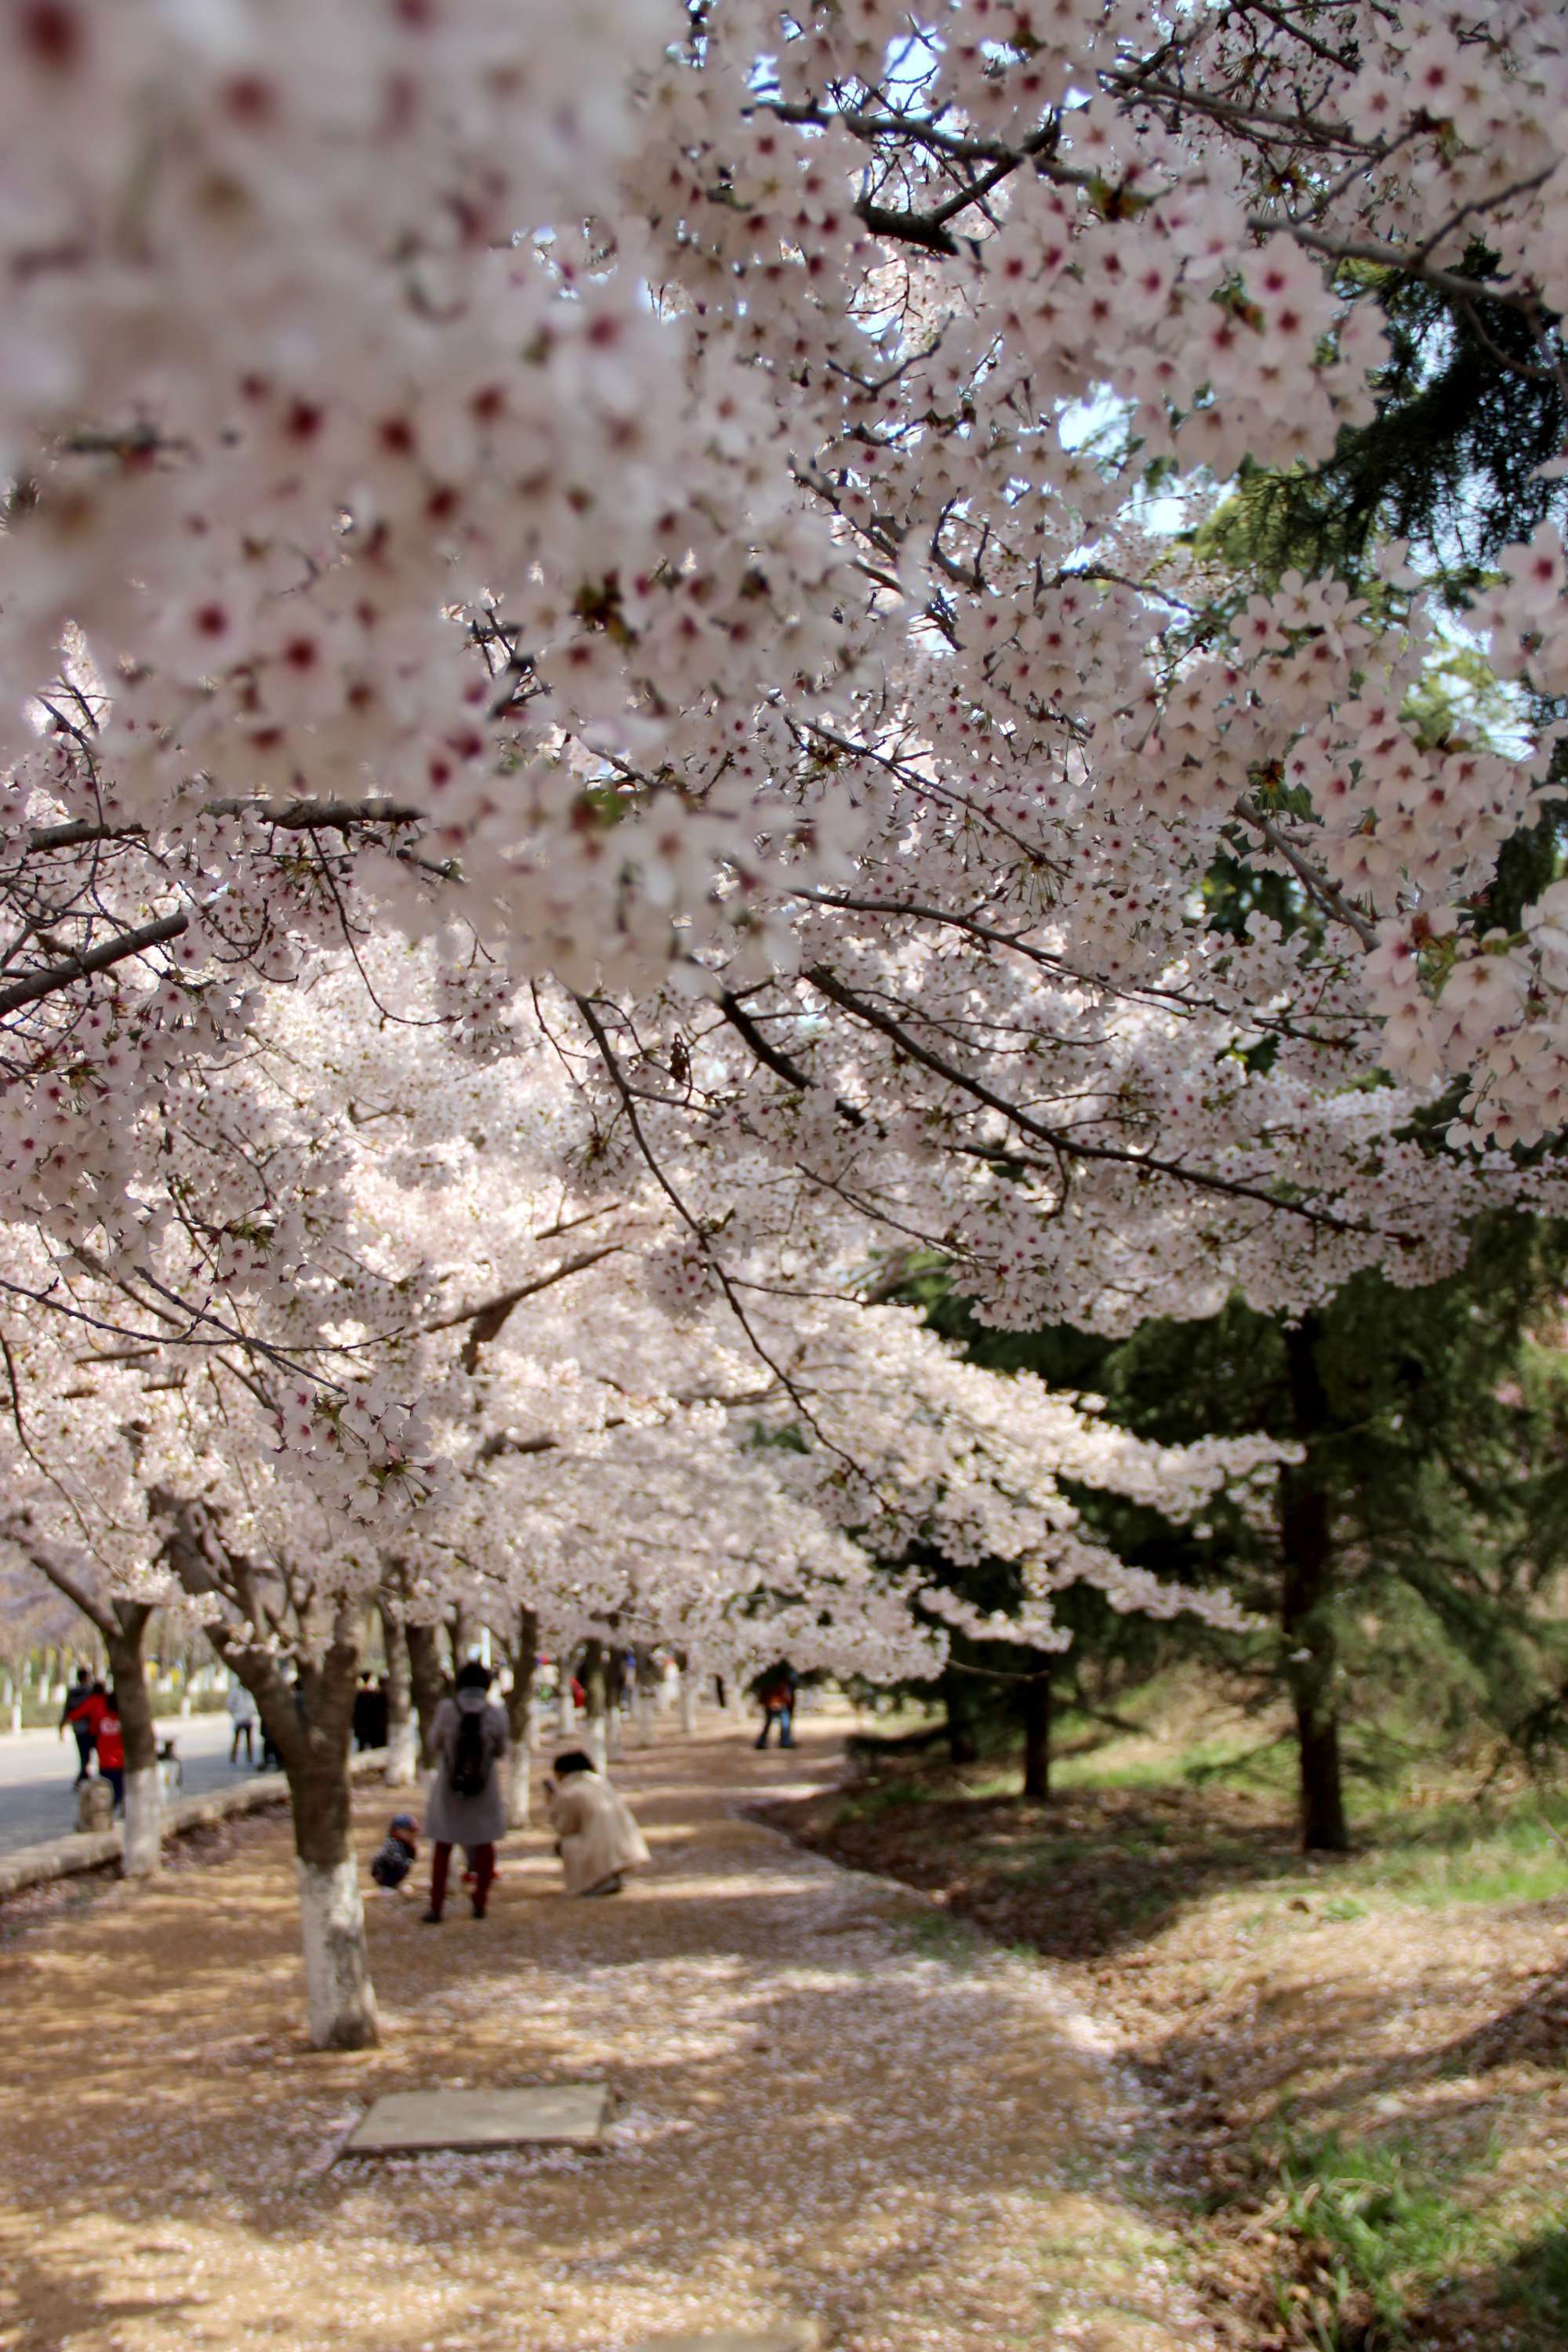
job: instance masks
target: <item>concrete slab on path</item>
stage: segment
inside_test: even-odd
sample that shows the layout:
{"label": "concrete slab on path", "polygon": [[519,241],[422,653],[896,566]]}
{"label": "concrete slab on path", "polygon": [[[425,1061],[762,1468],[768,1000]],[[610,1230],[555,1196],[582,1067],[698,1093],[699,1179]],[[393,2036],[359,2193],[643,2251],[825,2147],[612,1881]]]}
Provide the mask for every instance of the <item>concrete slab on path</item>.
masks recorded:
{"label": "concrete slab on path", "polygon": [[346,2139],[341,2153],[346,2157],[388,2156],[444,2150],[481,2151],[523,2146],[592,2146],[601,2142],[609,2098],[607,2084],[578,2083],[506,2090],[441,2090],[389,2094],[378,2098]]}

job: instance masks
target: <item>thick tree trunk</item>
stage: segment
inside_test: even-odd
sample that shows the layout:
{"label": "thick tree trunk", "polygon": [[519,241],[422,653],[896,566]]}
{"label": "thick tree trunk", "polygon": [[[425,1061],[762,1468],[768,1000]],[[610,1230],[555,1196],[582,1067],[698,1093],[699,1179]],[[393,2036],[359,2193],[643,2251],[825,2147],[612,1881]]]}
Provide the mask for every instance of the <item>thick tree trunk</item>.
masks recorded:
{"label": "thick tree trunk", "polygon": [[289,1770],[300,1906],[309,2034],[313,2048],[360,2050],[378,2041],[376,2004],[369,1973],[357,1863],[353,1840],[347,1719],[340,1738],[315,1733],[309,1758]]}
{"label": "thick tree trunk", "polygon": [[605,1769],[608,1758],[608,1676],[604,1643],[596,1638],[585,1643],[581,1678],[585,1696],[586,1734],[584,1745],[600,1772]]}
{"label": "thick tree trunk", "polygon": [[1294,1433],[1306,1450],[1302,1463],[1283,1468],[1280,1477],[1280,1536],[1282,1558],[1281,1627],[1297,1733],[1301,1841],[1305,1851],[1347,1852],[1350,1843],[1344,1807],[1336,1696],[1336,1643],[1332,1618],[1333,1567],[1331,1499],[1315,1451],[1330,1423],[1330,1407],[1316,1358],[1321,1327],[1310,1316],[1284,1333]]}
{"label": "thick tree trunk", "polygon": [[1044,1801],[1049,1799],[1052,1727],[1054,1697],[1050,1660],[1045,1652],[1029,1652],[1029,1669],[1032,1678],[1023,1685],[1024,1774],[1022,1795],[1026,1800]]}
{"label": "thick tree trunk", "polygon": [[611,1758],[618,1758],[622,1752],[628,1690],[625,1656],[620,1642],[605,1645],[605,1715],[606,1753]]}
{"label": "thick tree trunk", "polygon": [[451,1611],[447,1627],[451,1654],[453,1677],[479,1647],[480,1628],[477,1614],[468,1604],[459,1602]]}
{"label": "thick tree trunk", "polygon": [[955,1765],[972,1764],[977,1760],[979,1751],[973,1729],[971,1694],[965,1680],[950,1667],[944,1671],[942,1680],[946,1720],[946,1736],[951,1761]]}
{"label": "thick tree trunk", "polygon": [[362,1613],[345,1604],[339,1608],[325,1654],[302,1664],[293,1687],[272,1651],[241,1646],[224,1620],[207,1628],[214,1647],[250,1691],[282,1760],[290,1796],[300,1899],[310,2041],[314,2048],[355,2049],[372,2046],[378,2039],[376,2006],[369,1971],[357,1862],[353,1844],[350,1763],[353,1706],[361,1666],[363,1627]]}
{"label": "thick tree trunk", "polygon": [[417,1778],[419,1757],[418,1729],[414,1709],[410,1654],[406,1631],[401,1620],[384,1605],[381,1613],[386,1664],[387,1728],[386,1783],[390,1787],[411,1786]]}
{"label": "thick tree trunk", "polygon": [[120,1719],[124,1749],[124,1811],[121,1869],[126,1877],[150,1876],[160,1871],[162,1857],[162,1789],[157,1761],[157,1738],[143,1656],[143,1641],[152,1612],[146,1606],[121,1601],[113,1604],[116,1631],[106,1634],[116,1711]]}
{"label": "thick tree trunk", "polygon": [[656,1717],[658,1697],[658,1683],[651,1658],[639,1650],[632,1695],[633,1717],[637,1739],[640,1745],[652,1745],[656,1736]]}
{"label": "thick tree trunk", "polygon": [[432,1769],[435,1759],[431,1736],[435,1715],[444,1691],[445,1680],[440,1661],[437,1627],[409,1622],[405,1626],[410,1662],[411,1688],[418,1722],[420,1769]]}
{"label": "thick tree trunk", "polygon": [[699,1671],[690,1662],[681,1664],[679,1685],[679,1721],[682,1733],[688,1736],[695,1735],[698,1726]]}
{"label": "thick tree trunk", "polygon": [[531,1610],[520,1608],[516,1626],[503,1644],[511,1673],[511,1686],[505,1698],[510,1751],[507,1817],[509,1827],[521,1829],[529,1824],[531,1806],[531,1763],[535,1725],[535,1682],[539,1651],[538,1621]]}

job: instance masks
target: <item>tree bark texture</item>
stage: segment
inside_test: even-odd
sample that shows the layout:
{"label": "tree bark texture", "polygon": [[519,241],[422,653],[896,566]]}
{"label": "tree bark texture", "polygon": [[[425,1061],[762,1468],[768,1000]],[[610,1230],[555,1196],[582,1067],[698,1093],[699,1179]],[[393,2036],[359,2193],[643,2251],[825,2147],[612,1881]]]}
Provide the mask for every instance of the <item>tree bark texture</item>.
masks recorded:
{"label": "tree bark texture", "polygon": [[387,1748],[386,1782],[389,1787],[408,1787],[417,1779],[419,1754],[418,1730],[413,1702],[411,1665],[406,1631],[401,1620],[384,1605],[381,1611],[385,1662],[385,1684],[387,1701]]}
{"label": "tree bark texture", "polygon": [[430,1738],[435,1715],[445,1689],[445,1678],[440,1659],[437,1627],[409,1622],[405,1626],[410,1662],[411,1688],[418,1721],[420,1769],[431,1769],[436,1762]]}
{"label": "tree bark texture", "polygon": [[357,1861],[351,1847],[347,1853],[332,1864],[297,1859],[310,2042],[314,2048],[353,2050],[374,2046],[379,2039],[376,2003],[368,1969]]}
{"label": "tree bark texture", "polygon": [[942,1689],[945,1710],[945,1726],[950,1759],[954,1765],[971,1764],[977,1760],[979,1752],[973,1724],[973,1705],[970,1690],[964,1679],[951,1665],[944,1670],[942,1679]]}
{"label": "tree bark texture", "polygon": [[1033,1650],[1027,1654],[1027,1670],[1032,1677],[1022,1685],[1022,1707],[1024,1736],[1024,1774],[1022,1794],[1026,1800],[1044,1801],[1049,1799],[1054,1696],[1050,1660],[1047,1653]]}
{"label": "tree bark texture", "polygon": [[157,1736],[146,1676],[143,1641],[153,1612],[147,1605],[122,1601],[112,1602],[110,1620],[103,1628],[124,1750],[124,1812],[121,1868],[125,1877],[152,1876],[162,1868],[162,1789],[157,1762]]}
{"label": "tree bark texture", "polygon": [[511,1687],[505,1696],[510,1756],[507,1816],[509,1827],[524,1829],[530,1821],[532,1749],[535,1726],[535,1681],[539,1654],[539,1628],[535,1613],[523,1606],[518,1610],[516,1624],[498,1638],[511,1673]]}
{"label": "tree bark texture", "polygon": [[1280,1475],[1281,1628],[1298,1741],[1300,1833],[1303,1850],[1344,1853],[1350,1844],[1345,1813],[1335,1685],[1337,1654],[1332,1612],[1334,1570],[1331,1497],[1323,1472],[1321,1447],[1331,1423],[1330,1405],[1316,1357],[1321,1326],[1311,1316],[1284,1334],[1294,1434],[1305,1448],[1303,1462],[1284,1467]]}
{"label": "tree bark texture", "polygon": [[353,1706],[360,1675],[363,1628],[358,1615],[345,1605],[336,1614],[331,1641],[321,1656],[303,1662],[291,1687],[274,1652],[241,1644],[227,1620],[215,1619],[207,1628],[214,1647],[251,1692],[282,1760],[289,1790],[300,1895],[310,2041],[317,2048],[360,2049],[378,2040],[376,2006],[370,1976],[352,1822],[351,1750]]}
{"label": "tree bark texture", "polygon": [[585,1697],[586,1734],[584,1747],[602,1773],[608,1759],[608,1676],[604,1643],[595,1637],[584,1645],[581,1677]]}
{"label": "tree bark texture", "polygon": [[447,1627],[451,1655],[451,1669],[453,1677],[479,1647],[480,1628],[477,1615],[468,1604],[459,1601],[450,1612]]}
{"label": "tree bark texture", "polygon": [[316,1669],[310,1696],[314,1703],[303,1728],[302,1752],[283,1750],[290,1793],[300,1891],[310,2039],[316,2048],[357,2049],[371,2046],[378,2040],[376,2007],[370,1978],[353,1828],[350,1764],[352,1710],[359,1667],[358,1644],[339,1638]]}

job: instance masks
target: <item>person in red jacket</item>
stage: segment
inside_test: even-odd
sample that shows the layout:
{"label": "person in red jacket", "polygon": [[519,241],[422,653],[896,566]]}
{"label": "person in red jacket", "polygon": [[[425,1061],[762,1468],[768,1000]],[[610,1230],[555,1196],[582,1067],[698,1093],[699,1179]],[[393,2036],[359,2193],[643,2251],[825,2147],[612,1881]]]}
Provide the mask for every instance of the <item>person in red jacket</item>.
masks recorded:
{"label": "person in red jacket", "polygon": [[111,1786],[117,1811],[123,1811],[125,1759],[121,1723],[112,1696],[100,1681],[94,1685],[92,1717],[99,1774]]}
{"label": "person in red jacket", "polygon": [[88,1668],[83,1666],[78,1669],[75,1680],[68,1694],[60,1720],[58,1736],[62,1738],[68,1727],[74,1733],[79,1755],[79,1770],[74,1786],[79,1788],[88,1778],[95,1746],[95,1737],[90,1717],[93,1696],[93,1683]]}

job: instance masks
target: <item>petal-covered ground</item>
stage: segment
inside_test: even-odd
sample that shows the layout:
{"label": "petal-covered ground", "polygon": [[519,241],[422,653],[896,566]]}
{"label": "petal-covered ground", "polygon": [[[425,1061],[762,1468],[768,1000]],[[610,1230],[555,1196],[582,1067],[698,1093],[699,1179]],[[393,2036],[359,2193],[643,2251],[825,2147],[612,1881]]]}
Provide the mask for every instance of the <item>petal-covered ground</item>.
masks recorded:
{"label": "petal-covered ground", "polygon": [[[0,2344],[8,2352],[618,2352],[655,2335],[815,2315],[831,2352],[1176,2352],[1210,2340],[1181,2281],[1180,2249],[1142,2212],[1152,2151],[1135,2095],[1044,1968],[980,1943],[916,1895],[805,1854],[735,1811],[751,1796],[826,1778],[836,1769],[837,1733],[818,1718],[793,1756],[755,1757],[742,1733],[718,1721],[696,1739],[670,1736],[615,1769],[653,1844],[654,1870],[614,1901],[567,1901],[542,1832],[509,1843],[489,1919],[422,1926],[419,1903],[378,1896],[367,1905],[384,2044],[351,2056],[306,2049],[289,1844],[282,1821],[252,1827],[219,1864],[89,1892],[0,1948]],[[612,2084],[616,2109],[606,2150],[331,2162],[342,2131],[382,2091],[591,2077]],[[384,1794],[361,1798],[358,1832],[368,1853],[388,1807]]]}

